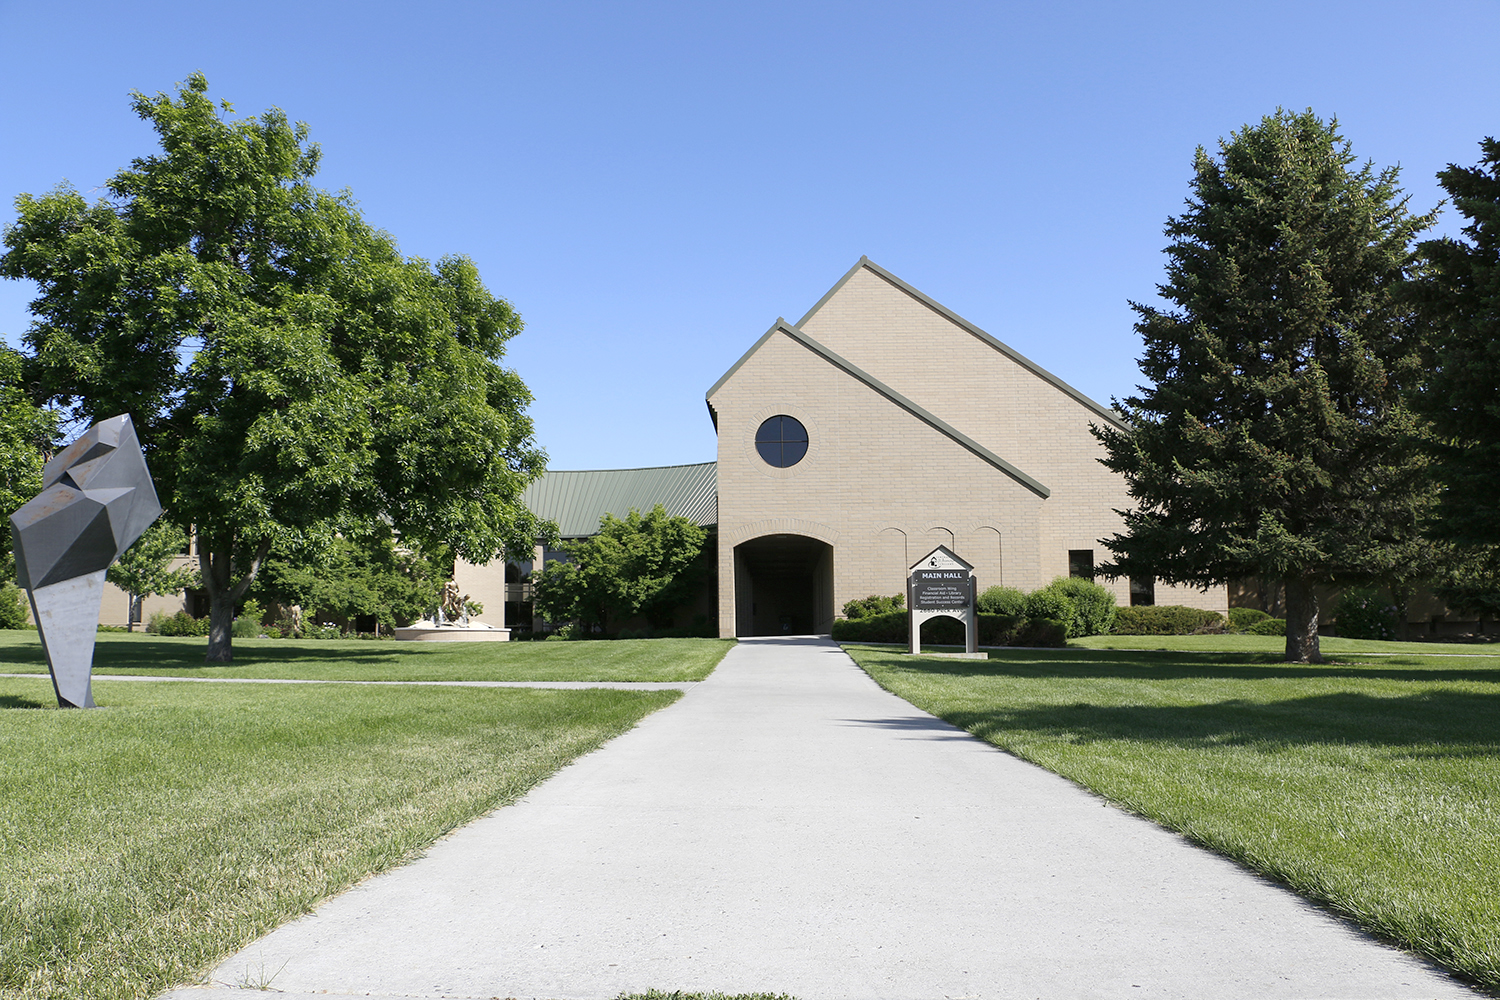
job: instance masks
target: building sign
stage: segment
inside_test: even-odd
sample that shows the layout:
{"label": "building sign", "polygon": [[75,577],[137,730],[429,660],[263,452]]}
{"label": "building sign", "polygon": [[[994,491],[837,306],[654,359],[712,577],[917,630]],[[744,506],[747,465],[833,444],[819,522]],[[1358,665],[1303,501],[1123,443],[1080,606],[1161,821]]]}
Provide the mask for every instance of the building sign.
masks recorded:
{"label": "building sign", "polygon": [[920,624],[929,617],[950,616],[966,625],[966,653],[977,653],[977,617],[975,605],[976,584],[972,566],[944,546],[940,546],[908,569],[909,651],[913,654],[920,652]]}
{"label": "building sign", "polygon": [[971,600],[971,582],[973,578],[969,572],[959,569],[918,569],[911,574],[911,607],[916,610],[959,610],[967,608]]}

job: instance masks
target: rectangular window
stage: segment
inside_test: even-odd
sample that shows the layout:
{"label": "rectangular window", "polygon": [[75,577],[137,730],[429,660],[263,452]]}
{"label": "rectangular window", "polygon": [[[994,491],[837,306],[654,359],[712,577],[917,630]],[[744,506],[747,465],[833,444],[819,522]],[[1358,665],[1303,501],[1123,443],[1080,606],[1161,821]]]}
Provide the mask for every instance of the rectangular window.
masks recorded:
{"label": "rectangular window", "polygon": [[1143,579],[1132,576],[1129,581],[1130,589],[1130,606],[1154,606],[1155,602],[1154,589],[1154,578]]}
{"label": "rectangular window", "polygon": [[1068,556],[1070,577],[1081,578],[1092,580],[1094,576],[1094,550],[1070,550]]}

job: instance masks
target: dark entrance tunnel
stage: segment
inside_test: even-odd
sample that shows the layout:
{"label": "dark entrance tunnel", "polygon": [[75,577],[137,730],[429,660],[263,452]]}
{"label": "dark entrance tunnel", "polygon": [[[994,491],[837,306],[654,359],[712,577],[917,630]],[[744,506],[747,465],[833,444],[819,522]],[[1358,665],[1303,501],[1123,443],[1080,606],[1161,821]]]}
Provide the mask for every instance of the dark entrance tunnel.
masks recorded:
{"label": "dark entrance tunnel", "polygon": [[781,534],[760,537],[736,546],[734,553],[736,600],[736,635],[745,636],[825,634],[830,632],[833,619],[833,548],[819,540],[801,535]]}

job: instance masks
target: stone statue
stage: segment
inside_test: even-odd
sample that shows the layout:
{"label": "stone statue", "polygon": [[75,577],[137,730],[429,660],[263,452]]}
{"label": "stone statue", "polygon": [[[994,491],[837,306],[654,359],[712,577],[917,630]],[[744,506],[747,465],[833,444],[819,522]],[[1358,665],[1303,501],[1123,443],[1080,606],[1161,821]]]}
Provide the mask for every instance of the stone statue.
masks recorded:
{"label": "stone statue", "polygon": [[106,570],[160,515],[161,508],[129,414],[122,414],[95,424],[44,465],[42,492],[11,515],[18,584],[28,592],[60,707],[94,707],[91,691],[91,666]]}
{"label": "stone statue", "polygon": [[450,580],[445,583],[441,593],[439,611],[436,620],[439,625],[445,622],[452,623],[467,624],[467,595],[461,595],[456,581]]}

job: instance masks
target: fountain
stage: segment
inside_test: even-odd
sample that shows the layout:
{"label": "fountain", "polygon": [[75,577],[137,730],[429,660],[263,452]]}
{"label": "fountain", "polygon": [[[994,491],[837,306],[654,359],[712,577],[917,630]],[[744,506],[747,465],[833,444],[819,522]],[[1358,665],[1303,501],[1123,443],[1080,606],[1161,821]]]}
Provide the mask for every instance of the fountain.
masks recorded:
{"label": "fountain", "polygon": [[413,641],[510,641],[510,629],[496,627],[470,617],[467,609],[468,595],[460,594],[457,583],[450,579],[443,588],[439,603],[429,618],[418,621],[409,626],[395,629],[396,640]]}

